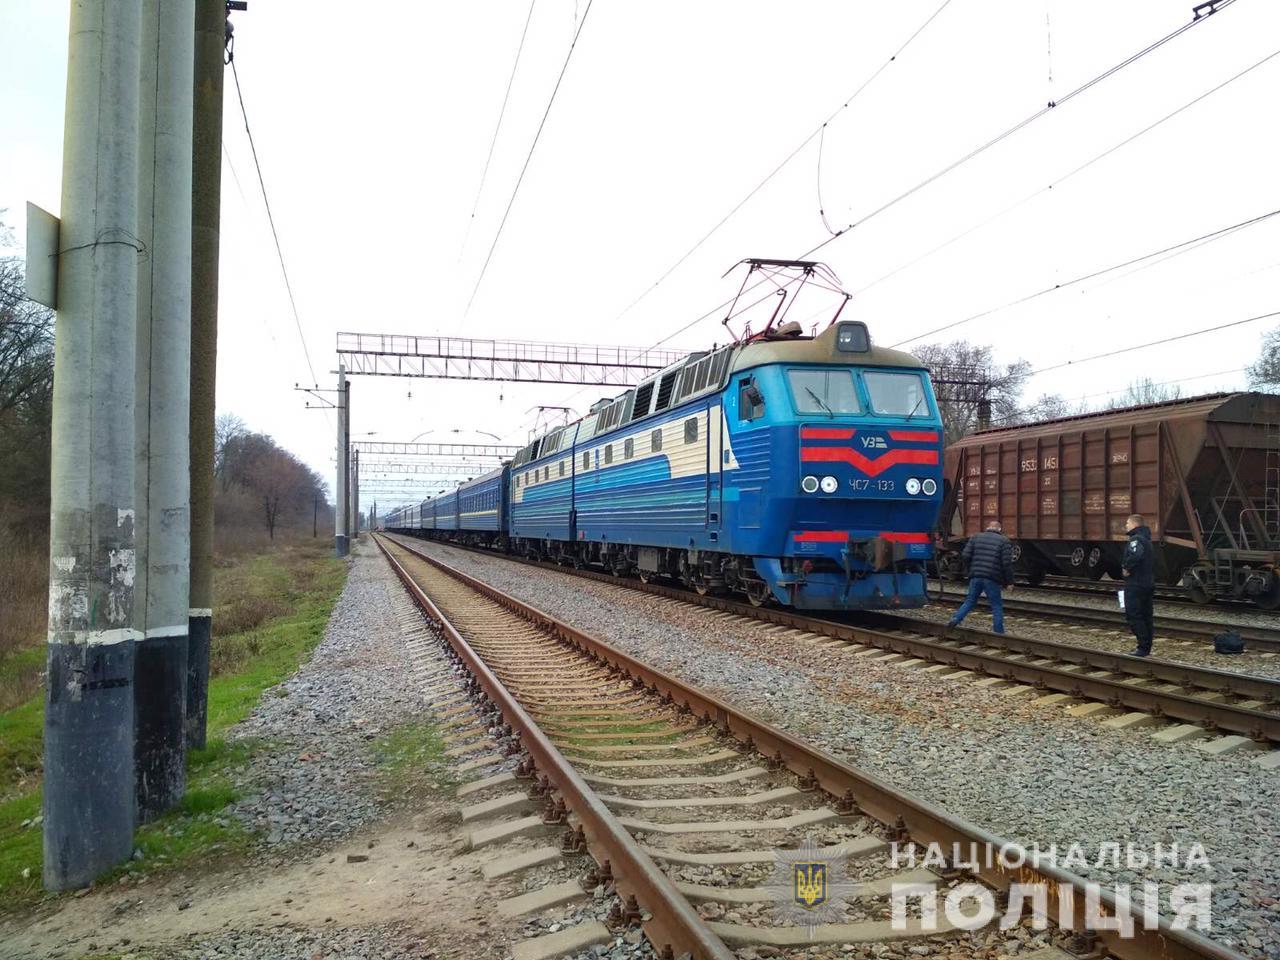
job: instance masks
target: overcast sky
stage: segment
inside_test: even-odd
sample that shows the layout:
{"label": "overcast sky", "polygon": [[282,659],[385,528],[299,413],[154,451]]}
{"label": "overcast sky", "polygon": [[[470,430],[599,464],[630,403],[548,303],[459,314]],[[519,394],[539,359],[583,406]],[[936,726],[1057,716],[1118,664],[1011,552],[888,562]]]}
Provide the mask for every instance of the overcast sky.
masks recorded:
{"label": "overcast sky", "polygon": [[[529,6],[525,0],[460,3],[255,0],[236,17],[236,64],[316,376],[331,386],[336,331],[415,333],[650,346],[732,296],[741,277],[720,275],[742,257],[795,258],[829,236],[819,213],[819,145],[822,207],[836,230],[861,218],[989,139],[1191,19],[1190,0],[952,0],[930,26],[773,179],[660,285],[626,309],[849,97],[939,7],[939,2],[594,2],[483,284],[463,314],[588,0],[538,0],[475,221],[470,214]],[[896,343],[1053,285],[1280,208],[1280,55],[1061,183],[1049,184],[1280,49],[1280,3],[1242,0],[827,245],[819,254],[856,296],[845,315],[866,321],[878,343]],[[1280,309],[1280,216],[1144,269],[1130,268],[991,314],[936,336],[993,344],[1002,361],[1025,359],[1038,368]],[[225,118],[218,403],[331,475],[332,416],[305,410],[293,383],[312,380],[280,275],[230,72]],[[58,212],[67,39],[67,4],[58,0],[0,0],[0,206],[21,240],[26,199]],[[571,404],[581,413],[601,392],[565,386],[361,378],[353,383],[353,432],[387,440],[489,440],[479,430],[524,442],[537,404]],[[1025,399],[1049,392],[1097,403],[1139,376],[1182,381],[1187,394],[1239,387],[1271,320],[1045,373],[1031,380]],[[726,339],[716,315],[679,334],[670,345],[696,350]],[[990,220],[934,254],[935,246]]]}

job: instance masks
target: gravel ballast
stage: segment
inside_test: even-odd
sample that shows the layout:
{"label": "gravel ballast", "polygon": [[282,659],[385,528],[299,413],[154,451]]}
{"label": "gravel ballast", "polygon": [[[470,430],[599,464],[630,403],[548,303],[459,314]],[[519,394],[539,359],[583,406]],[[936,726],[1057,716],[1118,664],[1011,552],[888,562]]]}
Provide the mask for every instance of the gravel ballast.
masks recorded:
{"label": "gravel ballast", "polygon": [[[1212,757],[1188,746],[1165,746],[1150,740],[1150,730],[1109,731],[1094,720],[1067,718],[1061,707],[1040,706],[962,681],[948,680],[778,638],[761,625],[709,620],[707,613],[616,587],[437,544],[425,544],[427,551],[658,667],[699,686],[842,757],[857,766],[1010,840],[1065,850],[1078,843],[1089,855],[1089,866],[1069,869],[1104,884],[1158,882],[1166,908],[1170,886],[1179,882],[1214,884],[1212,938],[1256,959],[1280,956],[1280,772],[1257,767],[1254,752]],[[1150,852],[1177,842],[1184,855],[1195,844],[1202,845],[1210,866],[1131,869],[1094,862],[1103,843]]]}
{"label": "gravel ballast", "polygon": [[304,842],[339,840],[380,817],[387,807],[375,784],[378,767],[372,744],[388,730],[420,718],[421,696],[405,679],[411,661],[398,631],[387,615],[393,597],[403,596],[399,583],[379,557],[371,555],[354,560],[345,588],[332,613],[325,635],[309,660],[293,676],[266,692],[251,715],[233,729],[228,739],[264,740],[267,748],[256,750],[241,783],[246,795],[231,808],[231,814],[252,830],[263,832],[267,846],[284,848]]}

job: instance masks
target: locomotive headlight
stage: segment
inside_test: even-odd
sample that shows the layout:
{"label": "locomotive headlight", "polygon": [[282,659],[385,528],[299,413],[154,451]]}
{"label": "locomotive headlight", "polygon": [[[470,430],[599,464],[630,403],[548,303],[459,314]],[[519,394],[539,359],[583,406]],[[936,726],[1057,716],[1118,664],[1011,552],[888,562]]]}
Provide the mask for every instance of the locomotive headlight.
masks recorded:
{"label": "locomotive headlight", "polygon": [[839,485],[837,479],[833,476],[828,475],[823,477],[820,484],[821,490],[825,493],[830,494],[836,492]]}
{"label": "locomotive headlight", "polygon": [[921,485],[921,489],[926,496],[933,496],[937,491],[937,484],[935,480],[931,478],[926,478]]}
{"label": "locomotive headlight", "polygon": [[802,478],[801,485],[803,492],[811,494],[817,492],[819,488],[819,479],[815,476],[809,475]]}
{"label": "locomotive headlight", "polygon": [[915,478],[909,478],[905,484],[905,489],[908,494],[913,496],[918,494],[921,489],[921,483],[919,479]]}

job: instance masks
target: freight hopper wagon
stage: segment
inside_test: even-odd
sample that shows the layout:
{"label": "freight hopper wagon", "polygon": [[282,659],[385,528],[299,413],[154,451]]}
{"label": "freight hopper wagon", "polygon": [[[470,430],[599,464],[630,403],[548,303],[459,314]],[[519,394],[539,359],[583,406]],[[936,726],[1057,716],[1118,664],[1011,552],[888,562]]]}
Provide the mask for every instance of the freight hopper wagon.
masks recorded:
{"label": "freight hopper wagon", "polygon": [[1126,540],[1125,521],[1131,513],[1143,514],[1152,530],[1158,584],[1184,586],[1195,600],[1248,599],[1267,609],[1280,608],[1280,397],[1257,393],[1225,393],[976,433],[950,446],[945,457],[946,487],[940,523],[942,546],[938,563],[943,576],[960,575],[959,552],[967,538],[997,519],[1013,542],[1018,571],[1035,585],[1051,574],[1083,579],[1122,578],[1120,563]]}

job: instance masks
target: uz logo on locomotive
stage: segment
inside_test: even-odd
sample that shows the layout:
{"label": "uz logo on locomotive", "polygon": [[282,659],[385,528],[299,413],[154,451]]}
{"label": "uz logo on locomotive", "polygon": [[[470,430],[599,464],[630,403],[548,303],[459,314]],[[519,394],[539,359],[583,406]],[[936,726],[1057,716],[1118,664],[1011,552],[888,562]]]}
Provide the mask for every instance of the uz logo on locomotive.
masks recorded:
{"label": "uz logo on locomotive", "polygon": [[884,438],[879,436],[865,436],[860,438],[864,448],[881,449],[887,449],[887,445]]}

